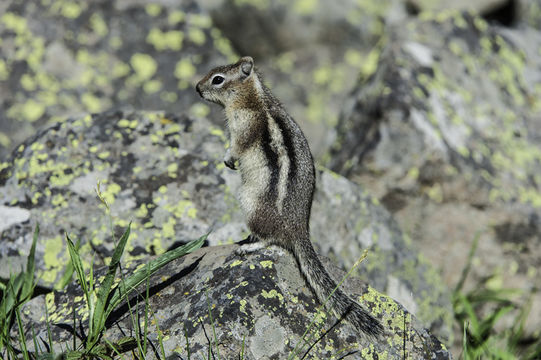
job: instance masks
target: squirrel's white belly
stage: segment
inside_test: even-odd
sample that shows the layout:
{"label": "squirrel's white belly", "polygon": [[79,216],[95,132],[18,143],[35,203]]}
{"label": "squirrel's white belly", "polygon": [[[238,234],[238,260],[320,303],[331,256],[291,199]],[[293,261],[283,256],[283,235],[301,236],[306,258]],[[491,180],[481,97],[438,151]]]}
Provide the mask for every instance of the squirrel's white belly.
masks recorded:
{"label": "squirrel's white belly", "polygon": [[253,214],[261,202],[260,198],[265,195],[265,192],[268,191],[270,177],[270,170],[267,165],[267,160],[263,152],[255,149],[251,149],[239,159],[239,168],[242,179],[242,183],[241,190],[239,194],[239,200],[244,211],[248,214]]}

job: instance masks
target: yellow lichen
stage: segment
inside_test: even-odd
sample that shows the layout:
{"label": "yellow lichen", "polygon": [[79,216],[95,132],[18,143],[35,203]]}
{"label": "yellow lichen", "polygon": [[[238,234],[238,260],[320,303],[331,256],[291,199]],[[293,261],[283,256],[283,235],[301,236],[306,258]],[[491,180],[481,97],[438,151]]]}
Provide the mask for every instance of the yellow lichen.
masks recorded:
{"label": "yellow lichen", "polygon": [[192,63],[189,59],[183,59],[178,62],[177,63],[175,67],[174,76],[179,79],[188,79],[195,75],[196,70]]}
{"label": "yellow lichen", "polygon": [[157,69],[157,63],[150,55],[141,53],[137,53],[131,56],[130,62],[135,72],[138,79],[142,81],[150,79],[155,73]]}
{"label": "yellow lichen", "polygon": [[62,265],[59,261],[59,256],[62,249],[63,243],[63,238],[59,235],[53,238],[47,239],[44,242],[45,247],[44,252],[43,259],[45,267],[45,270],[41,278],[45,283],[53,283],[56,279],[60,270]]}
{"label": "yellow lichen", "polygon": [[283,295],[279,293],[276,289],[273,289],[267,292],[267,291],[263,289],[261,293],[262,296],[267,299],[273,298],[277,298],[280,302],[283,302]]}
{"label": "yellow lichen", "polygon": [[155,17],[157,16],[161,13],[162,9],[161,4],[151,3],[145,6],[145,11],[146,11],[148,15]]}
{"label": "yellow lichen", "polygon": [[158,51],[162,51],[168,49],[178,51],[182,49],[182,46],[184,37],[184,33],[178,30],[163,32],[160,29],[152,28],[147,36],[146,41],[154,46]]}
{"label": "yellow lichen", "polygon": [[243,261],[241,260],[236,260],[230,264],[230,267],[234,267],[239,265],[243,263]]}
{"label": "yellow lichen", "polygon": [[185,17],[185,13],[179,10],[175,10],[175,11],[170,12],[168,16],[168,23],[171,25],[175,25],[180,22],[184,21]]}
{"label": "yellow lichen", "polygon": [[314,13],[318,6],[318,0],[296,0],[293,5],[293,11],[301,15],[309,15]]}

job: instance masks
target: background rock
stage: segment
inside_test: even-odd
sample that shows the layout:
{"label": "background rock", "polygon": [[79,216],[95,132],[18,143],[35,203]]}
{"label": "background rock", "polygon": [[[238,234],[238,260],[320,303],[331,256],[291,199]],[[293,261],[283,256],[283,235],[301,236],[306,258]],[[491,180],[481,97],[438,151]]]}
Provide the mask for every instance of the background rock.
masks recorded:
{"label": "background rock", "polygon": [[460,0],[451,2],[436,0],[407,0],[407,3],[411,11],[416,13],[425,12],[434,12],[434,13],[446,11],[457,11],[468,12],[475,15],[482,15],[489,16],[495,12],[502,11],[514,11],[516,6],[518,6],[518,1],[510,0],[478,0],[474,1]]}
{"label": "background rock", "polygon": [[541,77],[541,64],[537,50],[541,45],[541,34],[531,28],[509,29],[489,25],[479,17],[457,14],[427,16],[395,30],[382,54],[379,68],[371,79],[359,84],[348,106],[342,115],[338,129],[340,136],[332,156],[331,167],[363,184],[391,210],[403,227],[422,247],[433,264],[442,267],[446,284],[456,283],[467,260],[465,253],[478,233],[481,238],[473,272],[477,281],[488,277],[505,286],[521,288],[526,296],[534,290],[536,294],[528,330],[537,331],[541,304],[540,283],[537,275],[541,258],[540,217],[541,155],[540,144],[541,89],[538,84]]}
{"label": "background rock", "polygon": [[231,42],[234,49],[241,55],[255,56],[256,65],[262,69],[265,79],[291,114],[300,124],[309,140],[315,157],[322,162],[329,160],[328,151],[335,139],[337,119],[347,97],[358,77],[366,77],[375,71],[385,27],[393,23],[399,23],[407,17],[404,1],[399,0],[363,1],[342,1],[338,3],[331,1],[300,1],[286,2],[279,0],[261,1],[205,0],[200,2],[202,8],[208,11],[214,23]]}
{"label": "background rock", "polygon": [[46,123],[53,124],[70,116],[119,108],[176,111],[187,109],[200,115],[208,114],[208,106],[195,101],[197,96],[192,89],[191,83],[210,68],[235,58],[228,42],[212,24],[211,19],[199,9],[195,1],[170,2],[166,1],[151,3],[125,0],[109,1],[98,0],[86,1],[8,1],[0,13],[0,158],[5,158],[8,152]]}

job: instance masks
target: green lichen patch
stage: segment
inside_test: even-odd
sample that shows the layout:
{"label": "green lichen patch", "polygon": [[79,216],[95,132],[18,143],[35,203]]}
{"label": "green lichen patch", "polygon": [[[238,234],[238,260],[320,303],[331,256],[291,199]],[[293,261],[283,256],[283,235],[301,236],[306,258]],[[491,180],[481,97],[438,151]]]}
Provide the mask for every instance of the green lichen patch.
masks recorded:
{"label": "green lichen patch", "polygon": [[[215,167],[202,167],[207,175],[193,177],[193,168],[202,162],[213,162],[214,158],[201,158],[192,162],[192,155],[186,156],[186,149],[197,147],[200,142],[223,148],[218,138],[202,132],[196,138],[188,133],[190,121],[187,117],[166,116],[162,113],[116,113],[105,115],[80,117],[52,127],[36,138],[21,146],[13,159],[2,164],[1,176],[2,192],[10,195],[3,202],[10,206],[24,206],[30,208],[32,221],[39,221],[42,227],[37,267],[44,285],[55,284],[64,273],[68,259],[63,235],[66,231],[73,240],[81,239],[80,253],[87,269],[93,257],[96,265],[107,264],[114,248],[113,231],[116,237],[132,220],[132,230],[125,259],[128,263],[147,254],[162,253],[175,242],[186,238],[195,238],[208,231],[210,225],[202,219],[199,211],[205,198],[201,192],[218,196],[223,193],[212,190],[219,179]],[[101,199],[109,205],[114,229],[109,228],[105,207],[95,195],[98,182]],[[194,191],[199,180],[207,184],[206,190]],[[18,236],[14,231],[6,241],[15,243]],[[217,220],[225,213],[224,209],[215,213]],[[95,260],[95,252],[101,255]],[[19,231],[26,231],[22,226]]]}
{"label": "green lichen patch", "polygon": [[[138,4],[114,17],[98,3],[85,3],[63,0],[55,0],[9,5],[0,17],[0,38],[2,42],[2,54],[0,61],[0,85],[4,95],[0,110],[9,122],[15,125],[9,130],[14,137],[13,142],[0,139],[0,155],[5,156],[11,146],[22,141],[45,122],[64,121],[67,117],[85,112],[96,113],[107,109],[137,104],[138,108],[163,109],[167,111],[179,111],[196,100],[197,96],[191,85],[195,78],[195,73],[203,73],[210,67],[206,62],[210,51],[215,59],[235,56],[228,43],[212,25],[210,18],[195,8],[188,5],[173,8],[156,4]],[[188,61],[193,67],[191,75],[186,72],[187,66],[183,67],[181,88],[174,76],[176,64],[181,60]],[[218,52],[213,49],[213,42],[220,44]]]}

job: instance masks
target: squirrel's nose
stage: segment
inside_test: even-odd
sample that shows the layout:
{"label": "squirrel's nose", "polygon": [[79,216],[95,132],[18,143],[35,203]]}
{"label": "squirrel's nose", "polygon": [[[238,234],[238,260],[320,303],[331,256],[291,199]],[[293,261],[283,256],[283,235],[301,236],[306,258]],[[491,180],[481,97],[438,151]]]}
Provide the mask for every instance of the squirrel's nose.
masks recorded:
{"label": "squirrel's nose", "polygon": [[196,90],[199,94],[202,98],[203,97],[201,91],[199,82],[196,86]]}

